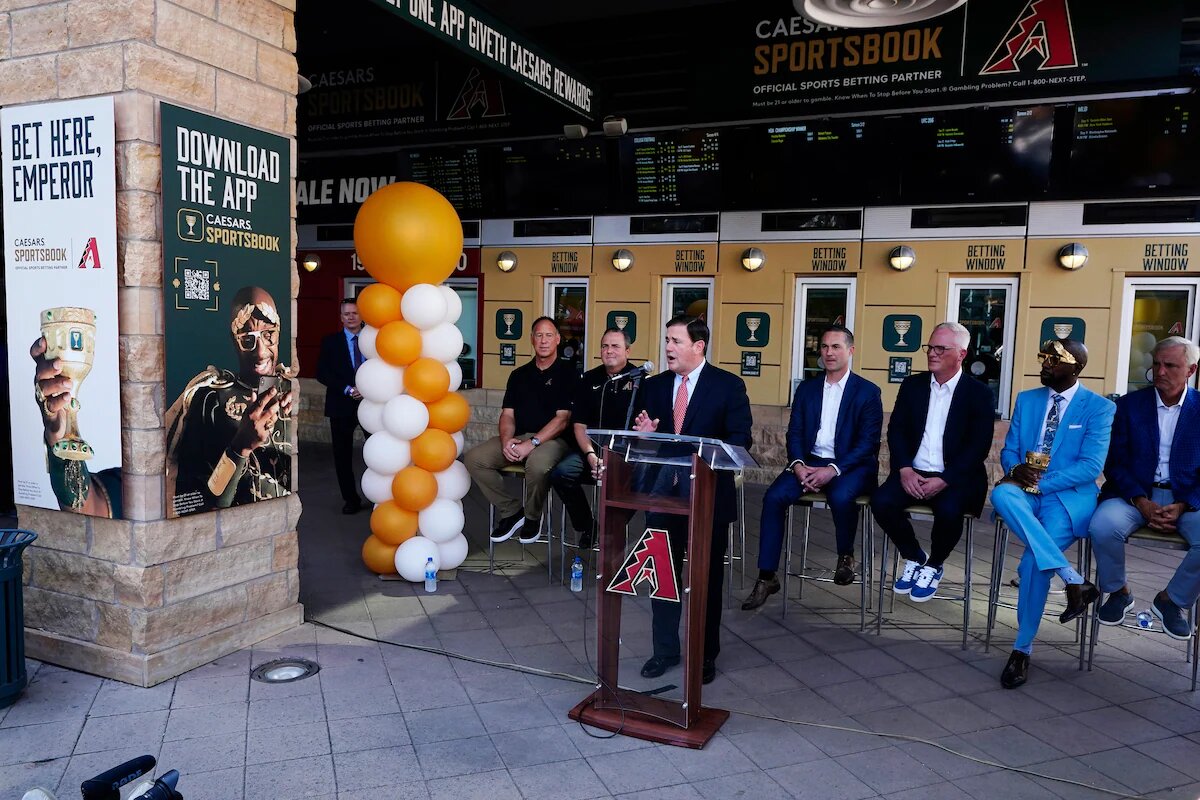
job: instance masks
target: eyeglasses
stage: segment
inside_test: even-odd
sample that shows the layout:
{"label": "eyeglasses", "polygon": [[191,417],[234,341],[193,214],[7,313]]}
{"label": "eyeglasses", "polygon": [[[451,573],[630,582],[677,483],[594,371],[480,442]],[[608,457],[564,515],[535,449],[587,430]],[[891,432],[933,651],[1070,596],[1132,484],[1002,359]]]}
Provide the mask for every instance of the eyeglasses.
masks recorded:
{"label": "eyeglasses", "polygon": [[947,352],[958,348],[942,345],[936,345],[926,344],[922,346],[922,350],[928,354],[932,353],[938,356],[942,356]]}
{"label": "eyeglasses", "polygon": [[247,352],[257,349],[260,337],[265,342],[266,346],[271,347],[275,346],[278,340],[278,326],[266,329],[247,331],[237,334],[235,339],[240,350]]}

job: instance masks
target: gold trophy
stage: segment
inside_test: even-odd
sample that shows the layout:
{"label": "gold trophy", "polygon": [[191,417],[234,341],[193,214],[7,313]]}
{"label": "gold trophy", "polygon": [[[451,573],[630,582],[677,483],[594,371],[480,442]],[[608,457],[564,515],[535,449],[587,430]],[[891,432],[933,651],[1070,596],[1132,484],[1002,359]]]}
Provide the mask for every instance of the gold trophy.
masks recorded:
{"label": "gold trophy", "polygon": [[[1025,461],[1026,466],[1041,473],[1046,471],[1050,463],[1050,454],[1039,450],[1035,451],[1031,450],[1026,452]],[[1040,494],[1040,490],[1036,485],[1031,487],[1022,487],[1025,492],[1032,494]]]}
{"label": "gold trophy", "polygon": [[59,458],[72,461],[84,461],[93,458],[94,450],[79,434],[77,416],[80,405],[78,399],[81,384],[90,372],[94,361],[96,333],[94,310],[78,307],[57,307],[44,310],[40,316],[41,332],[46,342],[45,358],[49,361],[60,360],[62,364],[61,374],[73,381],[72,396],[66,408],[66,428],[64,436],[53,445],[53,454]]}

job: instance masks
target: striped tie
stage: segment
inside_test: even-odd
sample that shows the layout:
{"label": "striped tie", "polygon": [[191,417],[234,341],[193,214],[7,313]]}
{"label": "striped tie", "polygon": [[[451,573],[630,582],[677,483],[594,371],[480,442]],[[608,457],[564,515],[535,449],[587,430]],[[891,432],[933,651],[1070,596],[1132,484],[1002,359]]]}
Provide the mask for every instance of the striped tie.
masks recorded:
{"label": "striped tie", "polygon": [[674,424],[676,433],[681,433],[686,413],[688,402],[687,384],[688,380],[688,375],[682,376],[680,385],[675,398],[673,412]]}

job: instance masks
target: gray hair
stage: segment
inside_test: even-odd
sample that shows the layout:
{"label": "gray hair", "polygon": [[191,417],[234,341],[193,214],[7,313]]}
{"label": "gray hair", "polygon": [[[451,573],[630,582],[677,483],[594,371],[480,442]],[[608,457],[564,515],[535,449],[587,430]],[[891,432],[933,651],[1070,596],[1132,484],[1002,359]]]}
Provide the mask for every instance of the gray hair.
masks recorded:
{"label": "gray hair", "polygon": [[970,342],[970,333],[964,326],[957,322],[949,321],[938,324],[933,330],[934,334],[939,330],[947,330],[951,332],[955,335],[955,343],[962,349],[968,349]]}
{"label": "gray hair", "polygon": [[1200,346],[1185,338],[1180,336],[1169,336],[1157,342],[1152,351],[1152,355],[1157,355],[1161,350],[1174,347],[1180,347],[1184,348],[1186,365],[1190,367],[1200,362]]}

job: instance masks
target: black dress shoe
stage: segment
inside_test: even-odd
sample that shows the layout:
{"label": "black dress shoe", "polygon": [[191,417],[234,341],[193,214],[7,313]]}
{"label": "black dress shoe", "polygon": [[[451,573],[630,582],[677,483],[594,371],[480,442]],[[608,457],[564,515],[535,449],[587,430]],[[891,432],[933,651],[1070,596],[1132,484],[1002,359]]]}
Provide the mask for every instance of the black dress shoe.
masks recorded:
{"label": "black dress shoe", "polygon": [[761,578],[756,581],[752,589],[751,593],[741,606],[742,610],[748,611],[758,608],[764,604],[770,595],[780,591],[780,582],[776,576],[769,578]]}
{"label": "black dress shoe", "polygon": [[1001,675],[1001,685],[1007,689],[1015,689],[1026,683],[1030,656],[1018,651],[1013,651]]}
{"label": "black dress shoe", "polygon": [[839,555],[837,565],[833,577],[833,582],[837,585],[845,586],[853,584],[855,577],[855,563],[852,555]]}
{"label": "black dress shoe", "polygon": [[1088,606],[1099,599],[1100,593],[1096,586],[1088,581],[1081,584],[1068,584],[1064,587],[1067,601],[1067,607],[1059,616],[1060,623],[1070,622],[1086,612]]}
{"label": "black dress shoe", "polygon": [[346,515],[350,515],[358,513],[363,506],[359,500],[356,499],[351,501],[347,501],[342,508],[342,513]]}
{"label": "black dress shoe", "polygon": [[711,683],[715,680],[716,674],[715,659],[704,659],[702,667],[702,684],[706,685]]}
{"label": "black dress shoe", "polygon": [[664,674],[666,670],[679,664],[680,660],[680,656],[653,656],[645,662],[641,670],[641,676],[645,678],[656,678]]}

